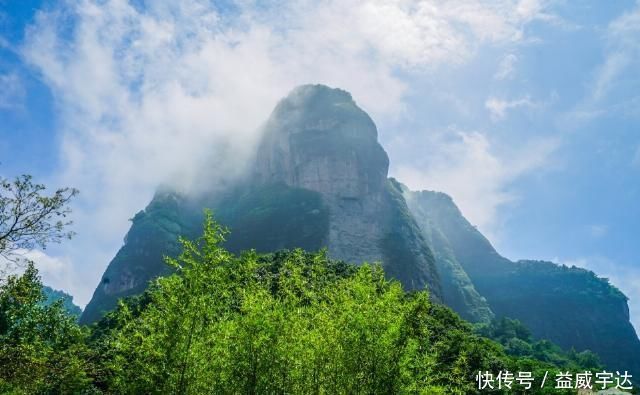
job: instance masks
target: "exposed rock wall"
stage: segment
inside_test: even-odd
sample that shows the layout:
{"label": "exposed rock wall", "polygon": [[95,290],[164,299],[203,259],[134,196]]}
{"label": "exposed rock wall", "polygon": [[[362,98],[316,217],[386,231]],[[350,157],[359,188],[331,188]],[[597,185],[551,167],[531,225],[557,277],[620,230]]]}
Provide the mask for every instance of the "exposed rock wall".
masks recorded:
{"label": "exposed rock wall", "polygon": [[[370,117],[356,105],[349,93],[319,85],[305,85],[296,89],[276,107],[266,125],[263,140],[257,153],[256,182],[264,184],[283,182],[290,186],[319,192],[329,210],[329,230],[326,242],[331,257],[351,262],[380,262],[410,289],[429,287],[436,298],[440,298],[440,288],[432,254],[410,215],[402,217],[407,224],[398,223],[395,218],[407,209],[402,197],[395,195],[394,188],[387,179],[389,160],[387,154],[377,141],[377,129]],[[390,251],[388,241],[397,238],[410,253],[410,257],[400,257],[397,251]]]}
{"label": "exposed rock wall", "polygon": [[211,208],[221,222],[232,229],[226,247],[235,252],[253,247],[263,252],[285,248],[317,249],[327,247],[331,257],[355,263],[381,262],[389,274],[398,279],[409,289],[429,288],[435,300],[440,300],[441,290],[434,258],[417,225],[409,213],[401,193],[387,178],[389,158],[377,140],[376,126],[368,115],[356,105],[349,93],[319,85],[306,85],[296,89],[278,104],[264,127],[263,139],[256,154],[255,173],[235,188],[219,196],[192,198],[178,196],[169,192],[159,193],[145,211],[136,215],[123,247],[109,265],[82,318],[83,322],[95,321],[103,312],[114,307],[118,298],[142,292],[149,280],[168,272],[162,256],[178,253],[177,236],[196,237],[203,208]]}

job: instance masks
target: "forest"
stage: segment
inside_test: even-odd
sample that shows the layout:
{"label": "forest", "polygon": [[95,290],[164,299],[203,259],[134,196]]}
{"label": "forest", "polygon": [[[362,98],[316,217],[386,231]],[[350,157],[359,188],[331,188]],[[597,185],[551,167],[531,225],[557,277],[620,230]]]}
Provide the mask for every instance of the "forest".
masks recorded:
{"label": "forest", "polygon": [[328,258],[326,251],[285,250],[261,255],[252,250],[234,255],[221,246],[229,232],[206,213],[203,234],[195,240],[181,239],[182,252],[175,258],[165,258],[173,273],[153,280],[142,295],[120,300],[118,307],[92,326],[80,326],[75,315],[65,309],[63,299],[48,303],[37,270],[31,263],[21,275],[9,276],[0,288],[0,392],[16,394],[99,393],[107,394],[164,393],[195,394],[218,393],[386,393],[431,394],[511,393],[525,390],[515,382],[511,388],[478,388],[478,372],[530,372],[536,380],[527,394],[568,393],[556,387],[553,379],[540,389],[539,378],[569,371],[602,370],[595,353],[566,352],[546,341],[534,341],[526,328],[517,321],[506,319],[473,326],[442,305],[431,301],[427,291],[404,291],[398,281],[388,280],[379,264],[355,266]]}

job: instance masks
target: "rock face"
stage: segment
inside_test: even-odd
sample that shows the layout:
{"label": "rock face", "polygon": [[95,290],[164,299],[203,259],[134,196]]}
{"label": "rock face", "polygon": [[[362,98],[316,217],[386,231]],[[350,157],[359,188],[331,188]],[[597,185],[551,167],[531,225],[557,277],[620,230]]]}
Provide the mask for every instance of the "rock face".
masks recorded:
{"label": "rock face", "polygon": [[[387,178],[389,163],[388,156],[377,140],[377,129],[370,117],[356,105],[349,93],[319,85],[306,85],[297,88],[277,105],[266,125],[263,140],[257,153],[255,183],[260,184],[283,183],[291,187],[314,191],[320,194],[329,214],[329,227],[324,244],[332,257],[351,262],[379,261],[408,288],[417,289],[429,286],[436,297],[441,296],[433,257],[411,215],[405,215],[402,224],[395,222],[397,216],[408,210],[396,187]],[[400,262],[395,247],[407,249],[412,252]]]}
{"label": "rock face", "polygon": [[434,258],[420,229],[410,213],[398,184],[387,178],[389,163],[388,156],[377,140],[376,126],[368,115],[356,105],[349,93],[319,85],[305,85],[296,89],[278,104],[265,125],[263,139],[257,151],[254,174],[226,194],[195,199],[179,197],[169,192],[159,193],[146,210],[136,215],[124,245],[110,264],[83,315],[82,322],[92,322],[115,305],[117,298],[141,292],[150,279],[168,273],[161,256],[176,254],[178,235],[196,236],[203,208],[211,208],[220,222],[232,230],[225,247],[234,252],[252,248],[262,252],[298,247],[313,250],[327,247],[331,257],[354,263],[381,262],[389,275],[401,281],[407,289],[429,289],[434,300],[441,300],[441,289]]}
{"label": "rock face", "polygon": [[464,318],[472,322],[489,322],[495,316],[486,299],[480,295],[457,257],[457,252],[451,244],[446,236],[438,226],[433,209],[432,199],[451,199],[442,193],[420,192],[412,192],[403,185],[402,190],[410,210],[424,234],[436,258],[436,265],[440,274],[444,302]]}
{"label": "rock face", "polygon": [[377,140],[377,130],[369,116],[357,106],[347,92],[320,86],[300,86],[278,104],[266,125],[263,140],[257,153],[256,182],[260,184],[271,184],[281,182],[290,186],[318,192],[329,209],[329,229],[326,244],[332,257],[354,262],[382,260],[383,254],[380,244],[384,230],[379,215],[384,208],[389,159]]}
{"label": "rock face", "polygon": [[388,156],[377,140],[377,129],[370,117],[357,106],[348,92],[319,85],[306,85],[297,88],[286,98],[278,104],[266,124],[262,141],[257,152],[256,181],[264,183],[283,182],[287,184],[319,192],[326,198],[347,199],[360,199],[372,193],[380,193],[385,186],[389,164]]}
{"label": "rock face", "polygon": [[534,336],[548,339],[567,349],[589,349],[599,354],[609,369],[628,370],[640,377],[640,343],[630,323],[626,297],[606,281],[585,270],[565,267],[546,262],[513,262],[499,255],[484,236],[464,218],[449,196],[436,192],[413,192],[387,176],[389,164],[388,156],[378,142],[376,126],[368,115],[356,105],[349,93],[319,85],[306,85],[296,89],[278,104],[264,127],[263,139],[256,154],[254,173],[224,193],[213,196],[185,197],[168,190],[159,191],[146,209],[135,216],[123,246],[109,265],[81,318],[82,323],[93,322],[115,306],[118,298],[142,292],[150,279],[169,273],[162,257],[179,252],[178,236],[195,237],[200,234],[203,208],[211,208],[217,220],[232,229],[225,246],[233,253],[253,248],[260,252],[300,247],[309,251],[327,247],[331,257],[355,263],[380,261],[388,275],[401,281],[406,289],[429,289],[433,298],[446,304],[469,321],[482,322],[505,316],[518,319],[530,328]]}

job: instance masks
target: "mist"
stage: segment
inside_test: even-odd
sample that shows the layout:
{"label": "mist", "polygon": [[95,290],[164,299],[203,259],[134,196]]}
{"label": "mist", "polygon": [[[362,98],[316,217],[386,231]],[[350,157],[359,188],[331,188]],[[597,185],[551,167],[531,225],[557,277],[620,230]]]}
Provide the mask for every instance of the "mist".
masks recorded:
{"label": "mist", "polygon": [[[397,72],[426,73],[446,62],[460,63],[471,57],[478,43],[518,40],[523,24],[535,18],[540,8],[483,7],[484,20],[478,14],[478,3],[422,4],[417,8],[405,2],[304,2],[294,5],[278,4],[256,13],[250,3],[239,2],[224,10],[207,1],[133,3],[123,0],[66,2],[39,12],[27,32],[20,52],[26,63],[36,70],[53,94],[59,122],[59,168],[54,170],[51,183],[74,186],[82,192],[74,207],[77,238],[56,251],[56,272],[42,272],[51,285],[72,291],[80,305],[85,305],[102,272],[119,247],[129,225],[127,219],[146,206],[158,185],[167,185],[186,194],[224,183],[245,172],[260,135],[260,127],[278,100],[296,86],[305,83],[323,83],[350,91],[359,104],[377,120],[398,118],[404,111],[403,97],[408,88]],[[396,32],[396,37],[380,34],[385,30]],[[389,29],[371,28],[385,23]]]}

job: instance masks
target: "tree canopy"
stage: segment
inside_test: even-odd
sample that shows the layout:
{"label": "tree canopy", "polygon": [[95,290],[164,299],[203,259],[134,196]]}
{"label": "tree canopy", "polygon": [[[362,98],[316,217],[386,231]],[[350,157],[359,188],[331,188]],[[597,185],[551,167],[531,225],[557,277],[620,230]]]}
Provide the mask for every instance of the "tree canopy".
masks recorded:
{"label": "tree canopy", "polygon": [[[541,361],[532,356],[508,355],[500,344],[482,336],[448,308],[430,301],[427,291],[404,292],[399,282],[388,280],[379,265],[354,266],[328,258],[325,251],[314,253],[296,250],[261,255],[252,250],[235,256],[220,246],[227,232],[208,215],[202,236],[195,241],[181,240],[182,252],[176,259],[166,258],[174,273],[152,281],[144,294],[120,301],[118,307],[90,328],[80,327],[59,302],[49,305],[41,303],[44,297],[36,271],[31,264],[22,276],[12,276],[0,290],[0,391],[15,393],[103,393],[107,394],[168,393],[191,394],[224,393],[345,393],[470,394],[479,392],[475,378],[479,371],[529,371],[536,377],[561,371],[555,361]],[[528,342],[528,332],[508,322],[500,329],[493,330],[505,339],[522,338]],[[533,389],[527,393],[563,393],[551,385]],[[508,393],[506,389],[482,390],[482,393]],[[577,360],[575,368],[584,368]]]}

